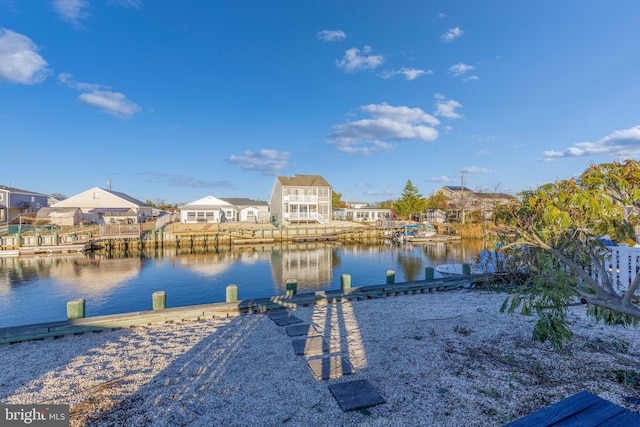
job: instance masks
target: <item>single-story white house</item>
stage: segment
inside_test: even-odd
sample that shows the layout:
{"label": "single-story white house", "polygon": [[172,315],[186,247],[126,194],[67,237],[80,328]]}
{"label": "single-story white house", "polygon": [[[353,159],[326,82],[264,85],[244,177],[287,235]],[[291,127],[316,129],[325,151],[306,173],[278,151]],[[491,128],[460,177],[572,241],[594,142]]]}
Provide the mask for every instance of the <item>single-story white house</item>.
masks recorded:
{"label": "single-story white house", "polygon": [[141,223],[152,217],[152,209],[149,205],[123,193],[96,187],[56,203],[51,207],[60,208],[67,207],[76,208],[80,208],[83,214],[83,220],[87,222],[101,224],[114,224]]}
{"label": "single-story white house", "polygon": [[269,218],[269,208],[267,202],[243,198],[217,198],[213,196],[207,196],[181,206],[180,221],[184,223],[205,223],[228,222],[268,222]]}

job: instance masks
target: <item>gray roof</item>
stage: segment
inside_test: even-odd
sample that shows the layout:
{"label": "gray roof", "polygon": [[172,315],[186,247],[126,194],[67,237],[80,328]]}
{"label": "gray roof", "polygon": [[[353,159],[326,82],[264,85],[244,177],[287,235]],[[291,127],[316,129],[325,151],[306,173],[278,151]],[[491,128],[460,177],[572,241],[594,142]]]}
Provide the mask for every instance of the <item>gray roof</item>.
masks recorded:
{"label": "gray roof", "polygon": [[260,201],[247,198],[220,198],[220,199],[229,203],[232,205],[237,206],[264,206],[269,204],[265,201]]}
{"label": "gray roof", "polygon": [[0,185],[0,189],[13,193],[20,193],[33,195],[44,196],[48,196],[45,194],[35,192],[7,186],[3,185]]}
{"label": "gray roof", "polygon": [[277,177],[283,186],[310,187],[332,187],[322,176],[318,175],[294,175],[291,177]]}
{"label": "gray roof", "polygon": [[138,207],[150,207],[149,205],[124,193],[114,191],[101,188],[101,190],[112,194],[131,203],[138,205]]}

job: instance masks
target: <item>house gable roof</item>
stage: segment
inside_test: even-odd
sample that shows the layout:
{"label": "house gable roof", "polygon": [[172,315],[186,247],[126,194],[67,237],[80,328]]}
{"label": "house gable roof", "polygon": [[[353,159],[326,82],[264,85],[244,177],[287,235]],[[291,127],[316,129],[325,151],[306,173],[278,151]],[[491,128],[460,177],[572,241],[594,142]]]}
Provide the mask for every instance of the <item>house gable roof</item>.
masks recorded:
{"label": "house gable roof", "polygon": [[231,204],[224,200],[211,196],[207,196],[205,197],[186,204],[181,207],[184,208],[196,208],[216,207],[231,206]]}
{"label": "house gable roof", "polygon": [[286,177],[280,176],[276,179],[282,184],[280,185],[285,186],[292,187],[290,186],[301,187],[332,187],[322,176],[318,175],[294,175],[291,177]]}
{"label": "house gable roof", "polygon": [[[83,208],[92,207],[123,207],[146,208],[150,208],[147,204],[128,195],[123,193],[104,189],[98,187],[94,187],[90,189],[54,204],[53,207],[79,207]],[[92,196],[97,193],[98,199]]]}

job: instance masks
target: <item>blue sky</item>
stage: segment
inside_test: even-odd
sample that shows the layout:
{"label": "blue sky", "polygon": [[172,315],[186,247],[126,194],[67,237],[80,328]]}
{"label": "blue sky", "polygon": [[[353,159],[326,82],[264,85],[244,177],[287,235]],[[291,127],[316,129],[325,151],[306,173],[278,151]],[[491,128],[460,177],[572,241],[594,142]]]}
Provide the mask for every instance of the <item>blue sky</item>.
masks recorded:
{"label": "blue sky", "polygon": [[142,200],[186,203],[206,196],[269,199],[277,175],[320,174],[347,200],[375,202],[399,197],[408,179],[426,196],[444,185],[460,185],[461,177],[470,188],[513,193],[581,173],[589,164],[640,157],[640,4],[637,0],[493,1],[349,1],[249,0],[180,2],[164,0],[70,0],[42,1],[0,0],[0,184],[48,194],[56,192],[71,196],[95,186],[112,188]]}

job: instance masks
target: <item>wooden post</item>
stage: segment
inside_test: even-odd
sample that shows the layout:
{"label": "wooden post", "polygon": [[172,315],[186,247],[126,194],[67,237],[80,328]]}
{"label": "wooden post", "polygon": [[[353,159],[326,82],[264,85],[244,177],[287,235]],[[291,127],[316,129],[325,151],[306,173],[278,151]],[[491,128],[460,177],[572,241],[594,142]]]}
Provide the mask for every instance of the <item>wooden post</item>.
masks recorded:
{"label": "wooden post", "polygon": [[435,271],[433,267],[426,267],[425,270],[425,279],[426,281],[433,280]]}
{"label": "wooden post", "polygon": [[393,270],[387,270],[386,275],[386,284],[394,284],[395,282],[395,271]]}
{"label": "wooden post", "polygon": [[462,266],[462,275],[470,275],[471,273],[471,268],[470,264],[466,263],[463,263]]}
{"label": "wooden post", "polygon": [[67,305],[67,316],[69,320],[81,318],[85,317],[85,299],[76,299],[68,302]]}
{"label": "wooden post", "polygon": [[351,289],[351,278],[350,274],[342,274],[341,277],[341,290]]}
{"label": "wooden post", "polygon": [[286,283],[286,297],[292,297],[296,295],[297,293],[297,280],[293,279],[288,279]]}
{"label": "wooden post", "polygon": [[237,302],[238,300],[238,289],[237,285],[233,284],[230,285],[226,287],[226,302]]}
{"label": "wooden post", "polygon": [[164,310],[166,307],[166,292],[164,291],[157,291],[152,294],[152,303],[153,309],[154,311],[159,310]]}

